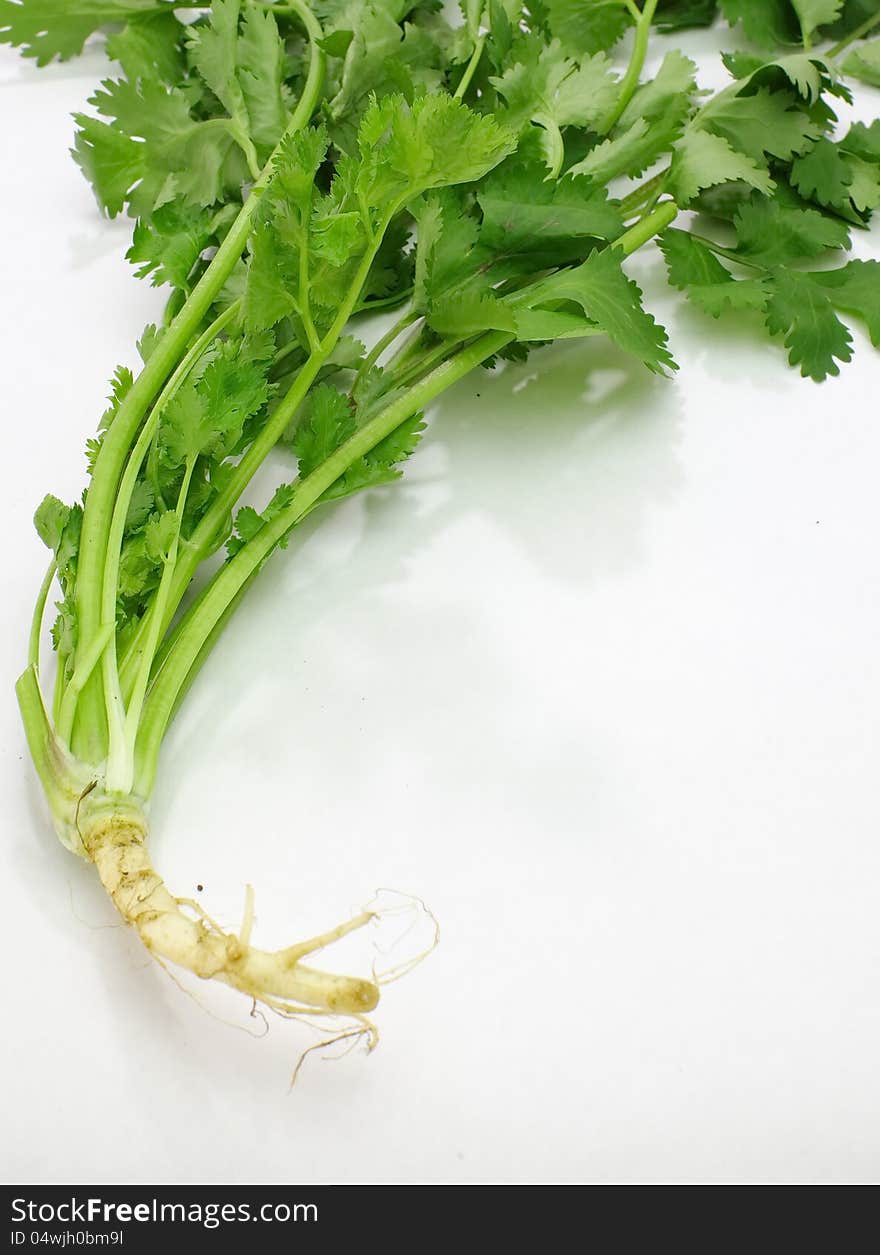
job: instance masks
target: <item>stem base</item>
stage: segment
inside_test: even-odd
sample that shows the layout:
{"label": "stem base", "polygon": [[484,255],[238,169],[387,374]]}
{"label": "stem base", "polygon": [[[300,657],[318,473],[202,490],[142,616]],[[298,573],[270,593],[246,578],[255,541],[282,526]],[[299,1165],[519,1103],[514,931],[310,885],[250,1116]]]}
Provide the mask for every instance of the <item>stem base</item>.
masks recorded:
{"label": "stem base", "polygon": [[152,865],[147,848],[147,823],[138,800],[107,795],[95,790],[83,802],[78,823],[84,848],[123,919],[135,928],[148,951],[160,961],[168,961],[203,979],[219,979],[255,1000],[284,1013],[343,1015],[362,1017],[377,1005],[380,991],[373,981],[325,973],[302,965],[301,959],[370,922],[373,916],[367,912],[317,938],[273,952],[251,946],[244,927],[241,935],[222,930],[193,903],[201,918],[193,919],[184,912],[184,901],[173,896]]}

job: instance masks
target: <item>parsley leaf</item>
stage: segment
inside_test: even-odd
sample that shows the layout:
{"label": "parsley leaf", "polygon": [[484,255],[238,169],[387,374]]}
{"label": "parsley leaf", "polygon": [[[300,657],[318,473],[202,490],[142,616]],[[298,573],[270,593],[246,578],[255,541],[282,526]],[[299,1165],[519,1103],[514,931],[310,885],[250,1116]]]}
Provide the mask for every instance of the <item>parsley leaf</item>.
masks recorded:
{"label": "parsley leaf", "polygon": [[798,33],[795,17],[787,0],[720,0],[721,11],[731,25],[741,24],[747,38],[762,47],[772,47],[796,41]]}
{"label": "parsley leaf", "polygon": [[835,314],[833,305],[824,291],[822,285],[816,284],[812,276],[788,270],[780,270],[773,274],[771,290],[767,306],[767,326],[771,334],[784,337],[791,365],[800,366],[802,375],[818,381],[840,373],[838,364],[852,360],[852,338],[848,330]]}
{"label": "parsley leaf", "polygon": [[80,53],[87,38],[110,23],[132,21],[140,16],[149,17],[155,14],[163,0],[0,0],[0,43],[8,43],[21,48],[23,55],[35,58],[38,65],[44,65],[55,58],[66,60]]}
{"label": "parsley leaf", "polygon": [[861,45],[849,53],[843,62],[842,68],[845,73],[873,87],[880,87],[880,40],[875,40]]}
{"label": "parsley leaf", "polygon": [[653,372],[661,374],[678,368],[668,351],[666,333],[643,308],[641,291],[636,284],[624,274],[619,260],[611,249],[592,254],[583,264],[575,268],[561,271],[536,285],[521,302],[528,310],[557,308],[567,302],[572,302],[581,309],[588,319],[624,351],[634,355]]}
{"label": "parsley leaf", "polygon": [[790,0],[797,15],[805,43],[809,43],[820,27],[830,25],[839,17],[843,4],[843,0]]}
{"label": "parsley leaf", "polygon": [[738,240],[738,254],[745,259],[767,268],[788,264],[794,261],[818,257],[827,250],[849,248],[850,235],[846,224],[810,208],[798,208],[781,203],[779,199],[754,196],[738,208],[734,221]]}
{"label": "parsley leaf", "polygon": [[492,77],[490,81],[508,106],[503,118],[513,130],[519,131],[533,123],[542,128],[545,134],[545,159],[552,172],[558,174],[563,158],[562,128],[571,125],[586,127],[599,123],[616,100],[618,87],[608,59],[603,52],[577,62],[566,56],[559,40],[542,47],[537,39],[518,40],[514,47],[514,64],[501,75]]}
{"label": "parsley leaf", "polygon": [[548,26],[553,36],[558,39],[567,55],[577,57],[610,50],[619,40],[633,20],[623,0],[594,0],[590,3],[585,3],[581,0],[544,0]]}
{"label": "parsley leaf", "polygon": [[772,192],[774,184],[765,165],[734,149],[726,139],[707,130],[692,126],[686,130],[676,147],[670,174],[670,185],[680,205],[688,205],[704,189],[731,182],[741,181],[766,194]]}

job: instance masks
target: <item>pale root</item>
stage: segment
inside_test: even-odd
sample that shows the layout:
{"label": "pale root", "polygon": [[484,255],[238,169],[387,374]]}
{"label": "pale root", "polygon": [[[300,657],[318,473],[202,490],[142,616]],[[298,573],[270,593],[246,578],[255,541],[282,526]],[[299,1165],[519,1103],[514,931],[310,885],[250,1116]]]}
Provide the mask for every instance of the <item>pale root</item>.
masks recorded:
{"label": "pale root", "polygon": [[152,866],[147,847],[146,821],[134,810],[123,809],[118,813],[109,813],[102,807],[78,823],[84,847],[122,918],[134,927],[150,953],[204,979],[218,979],[260,1002],[287,1013],[314,1013],[362,1016],[376,1007],[380,989],[371,981],[321,972],[303,965],[300,960],[370,922],[373,916],[367,911],[326,934],[275,952],[258,949],[249,944],[249,927],[242,929],[242,935],[224,932],[203,913],[196,920],[185,914],[184,901],[173,896]]}

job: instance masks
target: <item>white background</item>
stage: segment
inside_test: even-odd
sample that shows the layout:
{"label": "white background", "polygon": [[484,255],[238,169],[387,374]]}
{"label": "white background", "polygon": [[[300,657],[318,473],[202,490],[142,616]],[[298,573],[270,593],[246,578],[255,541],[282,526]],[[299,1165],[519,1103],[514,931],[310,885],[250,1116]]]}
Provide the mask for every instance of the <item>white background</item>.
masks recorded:
{"label": "white background", "polygon": [[[243,1003],[209,987],[188,998],[120,926],[92,871],[56,844],[27,758],[12,695],[45,557],[29,519],[46,490],[74,500],[83,485],[84,455],[116,362],[134,363],[134,341],[162,300],[123,261],[129,224],[103,221],[68,154],[71,118],[106,68],[99,54],[39,72],[7,51],[0,57],[3,417],[2,827],[4,1136],[0,1172],[8,1182],[284,1182],[871,1181],[880,1177],[880,793],[878,789],[880,365],[860,330],[855,364],[820,388],[787,369],[782,351],[747,326],[707,321],[666,290],[657,253],[637,267],[650,307],[667,323],[682,371],[673,383],[660,382],[599,341],[536,354],[529,365],[466,381],[434,408],[430,435],[402,485],[316,517],[264,573],[201,676],[168,740],[153,811],[155,860],[170,885],[236,927],[247,881],[256,886],[258,944],[279,946],[338,923],[382,885],[422,895],[443,923],[441,946],[412,977],[388,988],[378,1011],[382,1047],[332,1064],[313,1056],[290,1096],[289,1071],[313,1034],[277,1020],[261,1041]],[[325,955],[326,966],[369,970],[367,939]],[[862,116],[880,113],[880,94],[862,91]],[[860,256],[878,256],[878,234],[858,242]],[[681,41],[687,49],[712,48],[714,36]]]}

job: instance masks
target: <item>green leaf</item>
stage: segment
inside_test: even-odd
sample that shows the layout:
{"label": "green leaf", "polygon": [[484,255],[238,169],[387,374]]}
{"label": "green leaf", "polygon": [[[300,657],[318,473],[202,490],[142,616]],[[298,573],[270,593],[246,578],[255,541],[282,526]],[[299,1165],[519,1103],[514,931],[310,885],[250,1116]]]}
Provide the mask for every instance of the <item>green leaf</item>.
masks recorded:
{"label": "green leaf", "polygon": [[375,446],[367,457],[376,463],[391,466],[407,459],[414,453],[426,428],[420,414],[415,414],[405,421]]}
{"label": "green leaf", "polygon": [[38,65],[44,65],[55,58],[66,60],[80,53],[87,38],[108,24],[127,21],[141,15],[150,16],[156,13],[158,0],[0,0],[0,41],[21,48],[23,55],[35,58]]}
{"label": "green leaf", "polygon": [[178,534],[178,520],[176,511],[172,510],[153,513],[149,518],[146,525],[144,536],[145,555],[156,564],[163,564],[169,560],[170,551]]}
{"label": "green leaf", "polygon": [[425,197],[413,206],[417,227],[413,304],[414,310],[422,312],[453,284],[460,283],[471,286],[482,283],[477,273],[480,265],[474,254],[478,235],[478,222],[464,207],[461,196],[456,189],[442,189]]}
{"label": "green leaf", "polygon": [[357,111],[358,105],[380,86],[386,78],[388,67],[398,64],[402,34],[398,21],[403,5],[395,6],[391,13],[385,4],[354,1],[343,6],[335,21],[325,24],[326,46],[333,56],[341,55],[344,59],[335,94],[326,109],[331,119],[337,120]]}
{"label": "green leaf", "polygon": [[848,330],[835,314],[833,305],[822,285],[816,283],[813,276],[780,269],[771,276],[770,294],[767,306],[767,326],[771,334],[784,337],[791,365],[800,366],[802,375],[818,381],[839,374],[838,362],[848,363],[852,358],[852,339]]}
{"label": "green leaf", "polygon": [[168,405],[162,417],[158,435],[159,442],[169,464],[176,468],[198,457],[210,442],[213,430],[206,400],[197,390],[194,384],[190,382],[182,387]]}
{"label": "green leaf", "polygon": [[246,506],[237,510],[235,518],[235,535],[229,539],[226,546],[229,557],[233,557],[243,548],[246,543],[254,538],[262,528],[264,520],[254,507]]}
{"label": "green leaf", "polygon": [[834,23],[839,16],[843,5],[843,0],[790,0],[798,17],[805,43],[809,43],[819,28]]}
{"label": "green leaf", "polygon": [[155,503],[155,494],[151,485],[146,480],[138,480],[134,486],[127,511],[124,531],[126,536],[132,535],[143,528],[154,509]]}
{"label": "green leaf", "polygon": [[686,231],[669,227],[659,238],[659,244],[665,258],[670,285],[685,292],[694,286],[702,286],[733,282],[732,275],[707,246]]}
{"label": "green leaf", "polygon": [[849,194],[850,200],[857,214],[866,218],[880,203],[880,167],[864,162],[859,159],[850,157],[847,162],[852,178]]}
{"label": "green leaf", "polygon": [[[508,6],[514,8],[514,17],[509,16],[504,0],[489,0],[488,8],[489,22],[489,31],[485,47],[489,62],[496,71],[501,70],[508,61],[515,37],[515,28],[514,23],[519,17],[520,6],[518,0],[514,0],[513,5],[507,0]],[[471,42],[475,43],[472,35]]]}
{"label": "green leaf", "polygon": [[307,415],[296,430],[293,441],[294,451],[299,461],[299,476],[304,479],[342,445],[354,432],[356,427],[354,412],[348,397],[326,384],[320,384],[310,392]]}
{"label": "green leaf", "polygon": [[818,141],[808,153],[793,162],[791,180],[795,188],[807,199],[813,199],[828,207],[841,208],[849,203],[853,174],[838,145],[824,138]]}
{"label": "green leaf", "polygon": [[[251,253],[244,296],[244,325],[251,331],[266,329],[294,314],[300,317],[293,330],[305,348],[307,341],[302,325],[305,314],[299,303],[308,297],[312,315],[324,331],[332,322],[341,303],[349,297],[354,268],[367,247],[366,226],[372,231],[389,227],[379,216],[388,212],[388,204],[372,212],[370,179],[378,176],[382,159],[373,151],[367,170],[346,156],[338,164],[329,191],[322,195],[316,186],[329,142],[325,128],[315,128],[286,139],[276,160],[272,179],[262,199],[250,245]],[[403,238],[392,231],[387,248],[382,246],[360,295],[371,295],[383,282],[394,283],[393,266],[398,264]],[[382,139],[382,124],[377,125],[377,139]]]}
{"label": "green leaf", "polygon": [[618,125],[624,129],[641,119],[651,123],[668,121],[672,106],[683,122],[691,106],[691,100],[696,90],[696,64],[677,49],[666,54],[658,70],[649,81],[639,87],[621,116]]}
{"label": "green leaf", "polygon": [[493,86],[506,103],[508,109],[501,116],[514,131],[521,131],[533,122],[547,132],[546,156],[548,165],[555,174],[562,162],[561,128],[571,125],[586,127],[598,124],[617,100],[618,82],[604,53],[599,53],[583,61],[580,65],[566,56],[558,39],[542,47],[539,40],[526,39],[516,42],[514,53],[516,60],[502,75],[490,78]]}
{"label": "green leaf", "polygon": [[850,247],[850,235],[846,224],[812,209],[800,209],[781,204],[778,200],[754,196],[738,208],[734,223],[739,243],[737,251],[746,259],[767,268],[784,265],[797,260],[817,257],[830,249],[842,249]]}
{"label": "green leaf", "polygon": [[582,313],[559,310],[525,309],[516,312],[516,330],[517,340],[521,342],[549,342],[554,340],[579,338],[598,334],[599,330],[594,322]]}
{"label": "green leaf", "polygon": [[71,509],[50,493],[43,500],[34,515],[34,525],[40,539],[48,548],[54,552],[59,548],[64,530],[70,518]]}
{"label": "green leaf", "polygon": [[284,94],[285,62],[285,46],[279,35],[276,19],[269,9],[248,6],[245,12],[241,35],[236,48],[237,72],[249,119],[251,136],[262,153],[268,154],[280,140],[286,125],[287,112]]}
{"label": "green leaf", "polygon": [[156,79],[170,85],[179,81],[183,77],[185,64],[182,43],[185,28],[177,19],[173,11],[145,16],[108,35],[106,45],[107,56],[120,63],[128,79]]}
{"label": "green leaf", "polygon": [[65,592],[71,591],[74,584],[77,566],[83,515],[82,505],[74,505],[70,509],[56,549],[56,558],[58,575]]}
{"label": "green leaf", "polygon": [[291,202],[298,209],[307,209],[311,203],[317,174],[325,159],[329,145],[329,138],[325,127],[319,126],[308,128],[285,138],[275,158],[269,194]]}
{"label": "green leaf", "polygon": [[767,294],[763,279],[735,280],[731,273],[705,244],[687,232],[669,228],[660,238],[660,246],[664,254],[671,285],[686,292],[688,299],[715,318],[730,310],[761,310],[766,306]]}
{"label": "green leaf", "polygon": [[626,130],[604,141],[591,150],[585,158],[570,168],[568,174],[575,177],[584,176],[599,184],[607,184],[611,179],[624,175],[635,177],[640,175],[671,149],[682,133],[681,119],[673,113],[668,121],[651,124],[644,119],[638,119]]}
{"label": "green leaf", "polygon": [[267,330],[295,311],[299,277],[296,254],[286,247],[273,223],[265,220],[257,223],[250,242],[251,254],[248,267],[243,312],[244,324],[249,333]]}
{"label": "green leaf", "polygon": [[139,278],[150,276],[154,285],[166,283],[184,291],[189,291],[189,279],[201,254],[211,241],[214,233],[214,215],[208,210],[193,211],[177,200],[158,208],[149,220],[140,220],[135,227],[132,246],[125,256],[138,266],[136,273]]}
{"label": "green leaf", "polygon": [[146,364],[162,340],[166,331],[165,327],[159,328],[154,324],[148,324],[142,333],[136,347],[143,363]]}
{"label": "green leaf", "polygon": [[128,367],[118,366],[111,382],[111,390],[108,398],[109,404],[99,423],[99,431],[104,432],[109,429],[116,416],[119,407],[133,386],[134,379],[132,371]]}
{"label": "green leaf", "polygon": [[558,309],[561,303],[574,302],[594,324],[624,351],[638,357],[652,372],[663,373],[677,368],[668,350],[666,333],[643,308],[640,289],[625,275],[613,250],[607,249],[592,254],[581,266],[560,272],[541,282],[521,302],[525,309]]}
{"label": "green leaf", "polygon": [[741,181],[769,196],[775,186],[767,170],[749,157],[734,150],[722,136],[691,126],[686,131],[676,147],[671,169],[670,184],[679,203],[686,206],[704,189],[730,182]]}
{"label": "green leaf", "polygon": [[720,54],[722,61],[731,76],[738,81],[749,78],[765,65],[765,57],[749,52],[739,50],[734,52]]}
{"label": "green leaf", "polygon": [[211,422],[211,437],[206,443],[211,452],[225,456],[233,452],[246,422],[258,414],[269,399],[269,389],[266,379],[265,362],[251,356],[248,342],[227,342],[219,352],[209,360],[197,382],[198,395],[203,399]]}
{"label": "green leaf", "polygon": [[455,98],[444,95],[420,97],[410,106],[402,96],[395,95],[372,102],[363,119],[358,138],[361,161],[356,178],[359,196],[384,212],[429,190],[478,180],[516,148],[516,135],[501,126],[490,116],[479,116]]}
{"label": "green leaf", "polygon": [[763,277],[735,280],[728,283],[701,286],[696,284],[688,290],[688,298],[706,313],[717,319],[724,313],[733,312],[759,312],[766,309],[768,294],[767,279]]}
{"label": "green leaf", "polygon": [[165,465],[173,472],[203,455],[209,455],[222,459],[237,451],[245,424],[262,410],[269,396],[266,374],[269,363],[262,359],[267,343],[245,339],[216,345],[207,353],[191,376],[169,403],[159,422],[158,439]]}
{"label": "green leaf", "polygon": [[797,36],[797,29],[788,0],[719,0],[723,15],[732,26],[740,23],[747,38],[762,47],[772,48],[793,41]]}
{"label": "green leaf", "polygon": [[837,310],[858,317],[866,323],[873,345],[880,348],[880,262],[873,260],[869,261],[853,260],[840,269],[811,274],[811,280],[827,292],[829,299]]}
{"label": "green leaf", "polygon": [[416,414],[407,420],[375,446],[371,451],[348,468],[345,473],[324,495],[323,500],[340,499],[362,490],[395,482],[403,475],[398,464],[408,458],[418,445],[425,427],[421,414]]}
{"label": "green leaf", "polygon": [[716,102],[711,102],[704,108],[701,124],[727,140],[733,148],[761,165],[768,155],[785,162],[800,154],[822,135],[823,126],[813,121],[788,92],[772,92],[766,88],[760,88],[750,95],[720,96]]}
{"label": "green leaf", "polygon": [[144,170],[142,146],[133,139],[104,122],[86,115],[80,114],[74,116],[78,129],[75,137],[73,155],[92,187],[99,204],[112,219],[123,210],[133,187],[142,177]]}
{"label": "green leaf", "polygon": [[612,240],[622,233],[623,224],[618,212],[609,202],[605,189],[584,179],[567,178],[558,182],[545,180],[540,167],[527,164],[505,164],[485,180],[476,196],[484,217],[479,240],[486,249],[503,255],[526,254],[544,259],[547,264],[559,264],[582,257],[588,240]]}
{"label": "green leaf", "polygon": [[431,168],[414,190],[420,191],[476,181],[486,174],[516,148],[516,138],[490,117],[477,115],[458,101],[443,95],[421,97],[411,109],[414,123],[413,142],[430,151],[432,158]]}
{"label": "green leaf", "polygon": [[442,297],[434,303],[428,315],[428,323],[438,334],[453,336],[457,339],[463,339],[491,330],[515,332],[517,324],[513,310],[488,292],[484,294]]}
{"label": "green leaf", "polygon": [[695,65],[681,53],[674,51],[667,54],[653,79],[638,89],[619,121],[614,135],[598,145],[580,162],[570,169],[569,174],[586,176],[601,184],[621,175],[638,176],[668,151],[679,138],[692,107],[692,98],[696,88]]}
{"label": "green leaf", "polygon": [[717,0],[660,0],[654,22],[657,29],[664,33],[672,33],[679,30],[711,26],[717,16]]}
{"label": "green leaf", "polygon": [[323,259],[335,266],[340,266],[364,245],[365,241],[362,216],[358,211],[338,212],[332,204],[323,211],[319,210],[311,219],[309,242],[310,250],[315,257]]}
{"label": "green leaf", "polygon": [[852,125],[846,136],[840,142],[840,149],[847,154],[880,165],[880,118],[868,126],[860,122]]}
{"label": "green leaf", "polygon": [[548,26],[553,36],[559,40],[566,54],[576,58],[610,50],[617,43],[632,22],[632,17],[622,0],[544,0]]}
{"label": "green leaf", "polygon": [[188,38],[189,58],[195,69],[232,118],[247,129],[249,121],[243,90],[236,73],[238,62],[238,34],[241,0],[212,0],[208,24],[198,23],[190,28]]}
{"label": "green leaf", "polygon": [[[264,510],[259,513],[251,506],[242,507],[237,513],[235,520],[235,534],[227,543],[227,551],[230,558],[234,556],[268,524],[272,522],[278,515],[292,503],[295,489],[293,484],[283,484],[278,487]],[[285,548],[287,544],[287,536],[279,541],[279,547]]]}
{"label": "green leaf", "polygon": [[845,73],[873,87],[880,87],[880,39],[861,45],[850,52],[842,64],[842,68]]}
{"label": "green leaf", "polygon": [[135,216],[147,216],[162,204],[180,195],[190,205],[205,206],[213,204],[228,190],[239,190],[245,169],[240,154],[223,120],[193,120],[188,99],[183,91],[149,79],[135,82],[106,80],[90,101],[100,114],[112,120],[108,125],[86,115],[75,116],[81,129],[76,139],[76,158],[95,187],[96,193],[111,215],[118,212],[127,199]]}

